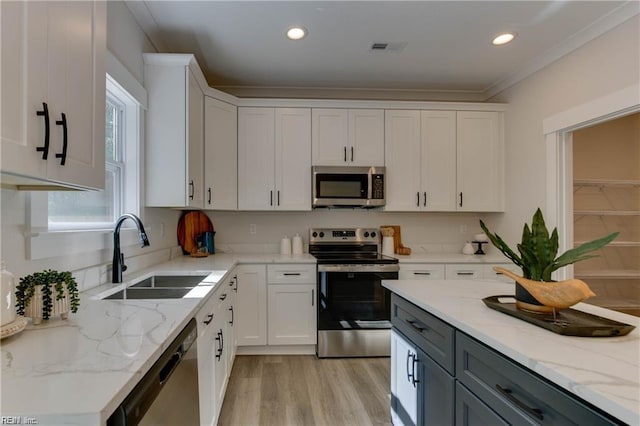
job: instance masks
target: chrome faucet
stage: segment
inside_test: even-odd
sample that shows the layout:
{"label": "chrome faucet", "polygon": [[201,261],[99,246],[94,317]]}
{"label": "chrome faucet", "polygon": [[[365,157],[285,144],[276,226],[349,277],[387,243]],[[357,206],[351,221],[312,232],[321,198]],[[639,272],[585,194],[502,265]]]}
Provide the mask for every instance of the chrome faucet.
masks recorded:
{"label": "chrome faucet", "polygon": [[120,229],[123,222],[128,218],[133,220],[137,227],[139,233],[139,237],[142,244],[142,247],[149,246],[149,241],[144,228],[141,219],[135,215],[127,213],[119,217],[115,223],[114,234],[112,273],[112,283],[122,283],[122,273],[128,268],[124,263],[124,256],[120,250]]}

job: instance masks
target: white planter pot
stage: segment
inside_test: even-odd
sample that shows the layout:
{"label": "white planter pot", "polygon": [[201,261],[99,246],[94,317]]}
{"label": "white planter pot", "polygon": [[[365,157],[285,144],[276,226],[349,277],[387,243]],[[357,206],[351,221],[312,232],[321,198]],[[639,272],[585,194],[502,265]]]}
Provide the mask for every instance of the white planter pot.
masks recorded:
{"label": "white planter pot", "polygon": [[[59,315],[63,319],[67,319],[71,309],[69,293],[65,286],[63,286],[63,298],[57,301],[57,291],[53,285],[52,287],[52,305],[49,320]],[[36,286],[34,294],[27,305],[25,307],[24,316],[32,318],[35,325],[40,324],[43,318],[42,286]]]}

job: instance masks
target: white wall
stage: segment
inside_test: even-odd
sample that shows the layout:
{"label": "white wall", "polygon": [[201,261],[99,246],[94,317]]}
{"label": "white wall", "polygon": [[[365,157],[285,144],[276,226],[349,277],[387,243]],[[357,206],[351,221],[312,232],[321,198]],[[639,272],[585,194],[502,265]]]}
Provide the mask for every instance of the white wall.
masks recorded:
{"label": "white wall", "polygon": [[536,208],[541,207],[544,212],[546,201],[546,175],[547,171],[545,139],[542,130],[542,122],[546,118],[640,82],[640,48],[639,37],[640,17],[637,15],[624,23],[555,62],[489,100],[491,102],[502,102],[510,104],[505,116],[506,164],[506,213],[497,220],[496,229],[510,243],[520,240],[523,222],[530,222]]}

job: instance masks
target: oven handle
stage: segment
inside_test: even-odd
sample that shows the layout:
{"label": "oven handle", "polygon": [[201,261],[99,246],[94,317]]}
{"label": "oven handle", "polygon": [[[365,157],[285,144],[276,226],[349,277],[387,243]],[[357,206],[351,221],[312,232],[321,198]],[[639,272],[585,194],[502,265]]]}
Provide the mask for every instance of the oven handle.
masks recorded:
{"label": "oven handle", "polygon": [[360,272],[364,273],[379,272],[398,272],[400,268],[398,264],[367,264],[363,265],[353,264],[318,264],[318,272]]}

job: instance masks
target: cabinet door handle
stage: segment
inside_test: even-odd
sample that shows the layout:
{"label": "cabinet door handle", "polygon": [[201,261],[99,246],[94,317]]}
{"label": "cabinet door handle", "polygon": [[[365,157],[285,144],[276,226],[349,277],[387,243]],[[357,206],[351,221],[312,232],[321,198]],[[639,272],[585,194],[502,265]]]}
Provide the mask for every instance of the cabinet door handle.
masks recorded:
{"label": "cabinet door handle", "polygon": [[234,275],[233,279],[234,281],[234,286],[233,291],[237,293],[238,289],[238,280],[237,275]]}
{"label": "cabinet door handle", "polygon": [[419,192],[417,192],[416,195],[417,199],[416,197],[416,206],[419,207],[420,203],[419,204],[420,196]]}
{"label": "cabinet door handle", "polygon": [[424,199],[423,206],[426,207],[427,201],[427,196],[426,191],[422,194],[424,195]]}
{"label": "cabinet door handle", "polygon": [[315,291],[316,290],[312,289],[311,298],[311,306],[313,307],[315,303]]}
{"label": "cabinet door handle", "polygon": [[413,272],[414,275],[425,276],[430,276],[431,274],[431,272]]}
{"label": "cabinet door handle", "polygon": [[212,194],[212,190],[210,186],[208,189],[208,204],[211,204]]}
{"label": "cabinet door handle", "polygon": [[190,180],[189,183],[190,192],[189,197],[190,200],[193,200],[194,198],[195,191],[194,182],[193,180]]}
{"label": "cabinet door handle", "polygon": [[219,296],[219,300],[223,301],[227,298],[227,294],[225,293]]}
{"label": "cabinet door handle", "polygon": [[218,347],[217,352],[215,356],[218,361],[220,361],[223,350],[223,334],[221,329],[217,332],[217,336],[215,339],[218,343]]}
{"label": "cabinet door handle", "polygon": [[406,320],[405,318],[405,320],[410,326],[416,330],[421,333],[428,329],[428,327],[420,322],[416,320]]}
{"label": "cabinet door handle", "polygon": [[459,199],[460,199],[459,203],[459,207],[462,207],[463,205],[463,192],[460,192],[459,195]]}
{"label": "cabinet door handle", "polygon": [[355,148],[351,147],[351,162],[355,161],[354,160],[354,149]]}
{"label": "cabinet door handle", "polygon": [[409,367],[410,363],[411,355],[411,351],[407,349],[406,367],[407,381],[411,383],[412,381],[412,379]]}
{"label": "cabinet door handle", "polygon": [[277,206],[280,206],[280,190],[277,190]]}
{"label": "cabinet door handle", "polygon": [[528,406],[513,395],[513,391],[509,389],[501,387],[499,384],[496,384],[496,388],[500,394],[501,394],[508,400],[514,404],[519,408],[524,411],[531,416],[539,420],[545,419],[541,410],[537,408],[532,408]]}
{"label": "cabinet door handle", "polygon": [[344,162],[347,162],[347,148],[345,145],[344,150]]}
{"label": "cabinet door handle", "polygon": [[205,325],[207,325],[211,323],[214,316],[213,314],[209,314],[208,316],[207,314],[207,319],[203,321]]}
{"label": "cabinet door handle", "polygon": [[459,276],[472,276],[476,274],[473,272],[466,272],[460,271],[455,273]]}
{"label": "cabinet door handle", "polygon": [[282,274],[285,276],[299,276],[302,274],[298,272],[296,273],[288,273],[286,272]]}
{"label": "cabinet door handle", "polygon": [[40,147],[36,147],[36,152],[42,152],[42,160],[48,160],[48,154],[50,142],[50,121],[48,107],[47,103],[43,102],[43,109],[36,111],[37,116],[43,116],[44,118],[45,124],[44,145]]}
{"label": "cabinet door handle", "polygon": [[229,309],[229,310],[231,313],[231,321],[228,323],[233,326],[234,322],[234,312],[233,307],[232,305]]}
{"label": "cabinet door handle", "polygon": [[66,115],[65,113],[61,113],[61,120],[56,120],[56,124],[62,126],[63,130],[63,145],[62,152],[55,154],[56,158],[60,158],[60,166],[64,166],[66,161],[68,142],[68,131]]}
{"label": "cabinet door handle", "polygon": [[412,383],[414,387],[417,387],[416,384],[419,383],[419,378],[418,380],[416,372],[416,368],[418,361],[418,359],[417,354],[412,354],[412,360],[413,358],[412,365]]}
{"label": "cabinet door handle", "polygon": [[270,206],[273,206],[273,190],[271,190],[270,193]]}

